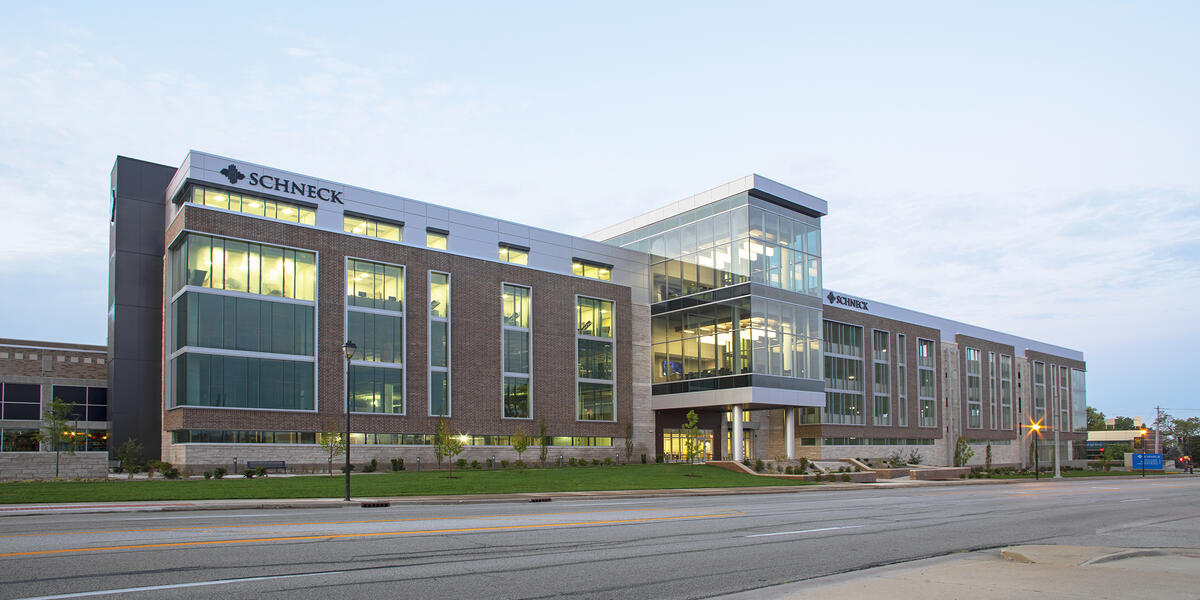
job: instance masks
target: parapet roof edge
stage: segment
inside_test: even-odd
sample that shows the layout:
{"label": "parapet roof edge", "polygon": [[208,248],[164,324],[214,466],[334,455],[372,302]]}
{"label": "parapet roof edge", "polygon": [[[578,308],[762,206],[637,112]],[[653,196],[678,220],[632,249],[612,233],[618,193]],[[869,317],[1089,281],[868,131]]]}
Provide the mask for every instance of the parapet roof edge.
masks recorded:
{"label": "parapet roof edge", "polygon": [[1025,351],[1029,350],[1085,362],[1084,354],[1080,351],[974,325],[937,316],[859,296],[825,288],[822,296],[831,294],[865,301],[871,306],[870,310],[864,311],[844,306],[835,306],[825,303],[824,308],[837,308],[881,317],[937,329],[941,332],[942,340],[953,342],[957,334],[973,337],[1013,346],[1016,353],[1020,356],[1025,356]]}
{"label": "parapet roof edge", "polygon": [[[544,232],[553,235],[562,236],[590,243],[602,243],[587,237],[553,230],[473,212],[450,206],[428,202],[377,190],[346,184],[341,182],[278,168],[263,164],[197,150],[190,149],[184,159],[176,169],[180,169],[189,164],[192,156],[197,155],[254,166],[329,184],[345,190],[357,190],[370,194],[390,197],[398,199],[408,203],[413,203],[427,207],[435,207],[499,223],[503,223],[526,229],[530,231]],[[641,258],[642,254],[629,250],[606,245],[605,251],[616,251],[629,253],[629,259]]]}
{"label": "parapet roof edge", "polygon": [[600,241],[606,240],[688,211],[737,194],[754,190],[762,192],[773,199],[779,199],[806,209],[821,216],[828,215],[828,204],[825,200],[755,173],[748,175],[624,220],[620,222],[585,235],[585,238]]}

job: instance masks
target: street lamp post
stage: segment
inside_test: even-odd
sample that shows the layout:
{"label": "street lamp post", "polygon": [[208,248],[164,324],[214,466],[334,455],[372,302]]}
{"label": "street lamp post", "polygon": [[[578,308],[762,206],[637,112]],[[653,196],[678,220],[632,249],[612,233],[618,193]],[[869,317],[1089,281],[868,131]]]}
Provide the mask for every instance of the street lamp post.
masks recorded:
{"label": "street lamp post", "polygon": [[1144,428],[1139,430],[1141,439],[1142,459],[1142,470],[1141,477],[1145,478],[1145,464],[1146,460],[1145,445],[1145,437],[1148,431]]}
{"label": "street lamp post", "polygon": [[1034,442],[1035,475],[1035,480],[1040,480],[1039,465],[1039,453],[1040,431],[1043,427],[1038,423],[1033,423],[1030,427],[1036,435]]}
{"label": "street lamp post", "polygon": [[351,402],[350,369],[350,362],[357,348],[355,343],[349,340],[343,345],[343,349],[346,359],[346,387],[347,391],[345,412],[346,416],[345,440],[345,501],[349,502],[351,489],[350,480],[351,467],[350,452],[350,424]]}

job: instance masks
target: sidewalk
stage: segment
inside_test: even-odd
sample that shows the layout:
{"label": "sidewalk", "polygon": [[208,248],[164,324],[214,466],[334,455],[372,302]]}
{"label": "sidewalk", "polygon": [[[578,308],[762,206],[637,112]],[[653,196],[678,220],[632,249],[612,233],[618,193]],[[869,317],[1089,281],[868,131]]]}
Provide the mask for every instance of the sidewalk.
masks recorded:
{"label": "sidewalk", "polygon": [[881,598],[889,599],[987,600],[1045,598],[1091,600],[1123,600],[1151,596],[1157,600],[1180,599],[1194,600],[1200,596],[1200,549],[1160,549],[1029,545],[945,556],[819,578],[725,596],[724,600],[855,600]]}

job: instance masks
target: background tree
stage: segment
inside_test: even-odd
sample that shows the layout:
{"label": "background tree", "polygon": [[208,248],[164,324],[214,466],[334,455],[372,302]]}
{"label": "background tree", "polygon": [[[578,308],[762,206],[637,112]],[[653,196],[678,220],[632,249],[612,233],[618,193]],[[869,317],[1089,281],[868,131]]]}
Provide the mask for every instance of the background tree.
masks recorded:
{"label": "background tree", "polygon": [[59,479],[61,452],[65,449],[69,455],[74,455],[74,432],[69,422],[74,405],[55,397],[43,412],[43,428],[38,431],[37,436],[39,442],[50,444],[56,455],[55,470],[55,478]]}
{"label": "background tree", "polygon": [[344,453],[346,448],[346,441],[344,438],[344,432],[340,430],[336,422],[331,420],[327,425],[325,430],[320,437],[320,444],[323,451],[327,456],[329,473],[330,477],[333,477],[332,468],[332,462],[335,457]]}
{"label": "background tree", "polygon": [[632,422],[627,422],[625,429],[625,450],[627,462],[630,464],[634,448],[633,429]]}
{"label": "background tree", "polygon": [[1168,430],[1175,447],[1179,454],[1189,456],[1195,459],[1193,448],[1195,444],[1197,436],[1200,436],[1200,417],[1191,417],[1187,419],[1172,419]]}
{"label": "background tree", "polygon": [[1102,431],[1106,429],[1105,416],[1103,412],[1099,411],[1094,408],[1089,406],[1087,409],[1087,427],[1089,431]]}
{"label": "background tree", "polygon": [[701,450],[700,433],[698,426],[698,416],[694,410],[690,410],[685,416],[685,420],[683,424],[683,433],[685,437],[685,452],[688,462],[691,463]]}
{"label": "background tree", "polygon": [[523,453],[530,447],[531,440],[530,436],[526,433],[521,425],[517,425],[513,433],[510,438],[511,445],[518,455],[518,462],[523,466]]}
{"label": "background tree", "polygon": [[547,443],[548,439],[547,432],[547,426],[544,417],[540,419],[539,426],[539,445],[540,443],[539,455],[540,463],[544,469],[548,454],[548,450]]}
{"label": "background tree", "polygon": [[1133,430],[1138,428],[1134,426],[1134,421],[1132,417],[1116,416],[1114,419],[1114,430]]}
{"label": "background tree", "polygon": [[439,419],[435,429],[435,433],[433,443],[434,450],[439,470],[442,463],[442,460],[445,455],[444,451],[445,447],[444,445],[446,438],[450,437],[447,426],[444,419]]}
{"label": "background tree", "polygon": [[143,451],[142,445],[134,438],[129,438],[116,450],[116,457],[119,462],[122,471],[128,474],[129,479],[132,479],[134,474],[140,471],[142,466],[141,458]]}

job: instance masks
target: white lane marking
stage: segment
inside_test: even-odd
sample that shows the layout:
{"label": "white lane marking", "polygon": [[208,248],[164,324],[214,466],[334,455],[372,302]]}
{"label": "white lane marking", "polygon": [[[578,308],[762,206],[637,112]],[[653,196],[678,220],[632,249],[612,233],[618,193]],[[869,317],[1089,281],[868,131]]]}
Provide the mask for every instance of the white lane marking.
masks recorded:
{"label": "white lane marking", "polygon": [[1119,503],[1134,502],[1139,501],[1150,500],[1147,498],[1136,498],[1132,499],[1120,500]]}
{"label": "white lane marking", "polygon": [[1092,486],[1091,489],[1112,490],[1120,490],[1124,488],[1114,487],[1106,487]]}
{"label": "white lane marking", "polygon": [[217,580],[187,583],[104,590],[24,598],[18,600],[53,600],[103,595],[185,588],[269,580],[338,574],[345,573],[341,571],[328,571],[326,572],[256,577]]}
{"label": "white lane marking", "polygon": [[664,502],[659,500],[650,500],[648,501],[611,502],[593,502],[589,503],[581,502],[564,502],[561,504],[573,507],[582,506],[601,506],[620,505],[643,504],[664,504]]}
{"label": "white lane marking", "polygon": [[854,526],[848,526],[832,527],[803,530],[793,531],[777,532],[761,534],[756,534],[745,536],[746,537],[761,537],[783,535],[798,534],[847,529],[850,529],[864,527],[861,525],[856,525]]}

